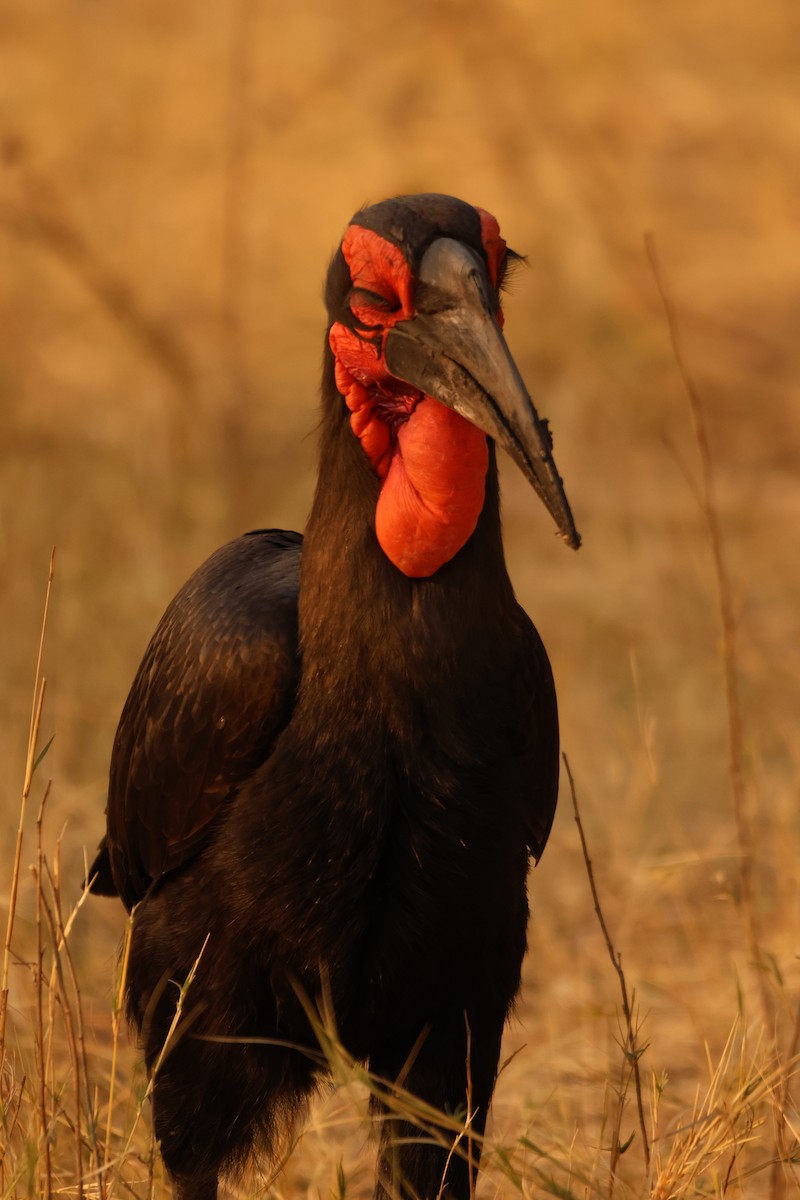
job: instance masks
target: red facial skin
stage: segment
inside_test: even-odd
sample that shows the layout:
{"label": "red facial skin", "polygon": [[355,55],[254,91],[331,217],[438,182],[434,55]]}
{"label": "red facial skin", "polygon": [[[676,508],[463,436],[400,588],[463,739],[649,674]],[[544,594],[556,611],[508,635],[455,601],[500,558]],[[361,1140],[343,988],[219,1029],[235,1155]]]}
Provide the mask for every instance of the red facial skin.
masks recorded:
{"label": "red facial skin", "polygon": [[[495,217],[484,210],[476,207],[481,223],[481,238],[487,257],[491,282],[498,289],[507,255],[507,246],[500,234],[499,225]],[[504,318],[502,309],[498,309],[496,316],[499,326],[503,328]]]}
{"label": "red facial skin", "polygon": [[[336,360],[335,381],[351,412],[350,423],[382,485],[376,511],[376,536],[385,554],[398,569],[411,578],[429,578],[462,548],[475,529],[484,502],[488,449],[485,435],[455,411],[390,375],[384,360],[384,332],[414,315],[412,269],[399,248],[372,231],[351,224],[341,244],[355,290],[350,303],[352,313],[367,330],[354,331],[339,322],[333,325],[328,338]],[[497,287],[507,250],[495,219],[478,208],[491,281]]]}

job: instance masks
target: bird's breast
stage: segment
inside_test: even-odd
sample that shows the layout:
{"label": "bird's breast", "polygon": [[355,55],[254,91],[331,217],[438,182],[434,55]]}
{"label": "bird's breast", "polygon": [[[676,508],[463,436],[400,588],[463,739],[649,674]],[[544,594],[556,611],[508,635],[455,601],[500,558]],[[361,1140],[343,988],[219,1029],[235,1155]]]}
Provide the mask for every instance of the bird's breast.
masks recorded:
{"label": "bird's breast", "polygon": [[[243,876],[241,892],[259,895],[260,933],[266,957],[283,962],[287,972],[313,990],[317,979],[325,976],[343,1005],[355,994],[382,1013],[409,1008],[408,988],[416,994],[414,979],[425,979],[428,993],[459,990],[472,969],[468,947],[477,939],[498,939],[493,913],[518,912],[514,938],[525,921],[527,854],[520,816],[521,800],[495,764],[463,766],[440,756],[415,763],[374,755],[371,768],[346,756],[337,764],[328,747],[321,763],[282,768],[278,752],[274,779],[263,778],[264,795],[250,786],[238,799],[236,819],[228,824],[238,843],[231,855]],[[282,778],[295,778],[291,793],[280,796]]]}

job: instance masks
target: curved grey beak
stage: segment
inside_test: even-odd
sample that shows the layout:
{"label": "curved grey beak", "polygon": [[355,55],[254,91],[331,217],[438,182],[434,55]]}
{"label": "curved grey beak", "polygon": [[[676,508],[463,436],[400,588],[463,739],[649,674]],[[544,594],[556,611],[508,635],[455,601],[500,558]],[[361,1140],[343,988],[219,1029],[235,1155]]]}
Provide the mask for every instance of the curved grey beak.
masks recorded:
{"label": "curved grey beak", "polygon": [[564,541],[576,550],[581,542],[552,454],[552,441],[546,421],[539,418],[493,314],[485,267],[471,249],[454,239],[441,238],[432,243],[424,255],[417,276],[417,315],[394,326],[386,336],[385,360],[390,373],[455,410],[505,448],[529,480],[554,519]]}

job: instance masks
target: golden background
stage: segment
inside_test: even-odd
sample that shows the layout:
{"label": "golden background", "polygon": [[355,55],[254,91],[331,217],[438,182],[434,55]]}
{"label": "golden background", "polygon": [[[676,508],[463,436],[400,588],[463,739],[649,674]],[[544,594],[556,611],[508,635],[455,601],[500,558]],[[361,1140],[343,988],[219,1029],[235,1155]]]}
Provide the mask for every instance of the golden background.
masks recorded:
{"label": "golden background", "polygon": [[[4,861],[10,860],[22,780],[41,607],[51,544],[57,545],[42,742],[56,735],[38,776],[52,778],[48,836],[62,835],[66,894],[78,895],[84,846],[91,851],[103,828],[105,775],[117,717],[140,656],[163,608],[190,571],[221,542],[251,527],[303,527],[314,483],[324,270],[350,215],[364,203],[402,192],[446,191],[493,211],[509,244],[528,257],[505,302],[508,340],[540,410],[552,422],[556,455],[585,545],[577,555],[564,548],[520,475],[503,463],[505,541],[513,582],[549,648],[560,696],[563,740],[577,783],[600,887],[648,1024],[647,1070],[671,1075],[676,1113],[705,1071],[703,1040],[719,1051],[753,982],[737,891],[741,859],[733,813],[718,601],[692,416],[644,240],[650,234],[679,327],[683,357],[707,421],[733,612],[759,936],[776,965],[773,1004],[787,1020],[796,998],[800,630],[800,408],[797,384],[800,353],[800,7],[782,0],[754,4],[563,0],[405,3],[141,0],[0,0],[0,713]],[[499,1084],[495,1123],[540,1105],[564,1145],[576,1128],[594,1146],[607,1063],[615,1054],[617,986],[597,931],[566,789],[549,848],[532,880],[534,913],[524,995],[509,1044],[528,1043]],[[122,908],[92,900],[76,933],[87,994],[102,1007],[122,926]],[[23,884],[18,917],[21,938],[32,919],[33,891]]]}

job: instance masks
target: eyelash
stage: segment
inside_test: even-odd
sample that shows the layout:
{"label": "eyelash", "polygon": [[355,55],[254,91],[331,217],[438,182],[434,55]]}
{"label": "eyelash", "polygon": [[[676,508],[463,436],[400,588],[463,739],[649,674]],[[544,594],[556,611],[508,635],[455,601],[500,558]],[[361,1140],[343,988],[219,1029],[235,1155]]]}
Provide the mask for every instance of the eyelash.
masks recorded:
{"label": "eyelash", "polygon": [[351,308],[356,308],[372,310],[378,310],[384,312],[395,312],[400,308],[399,300],[394,299],[394,302],[386,297],[363,288],[354,288],[350,295]]}
{"label": "eyelash", "polygon": [[505,290],[510,282],[512,282],[517,272],[522,266],[527,265],[527,261],[525,257],[509,249],[504,258],[500,268],[497,288],[498,292]]}

